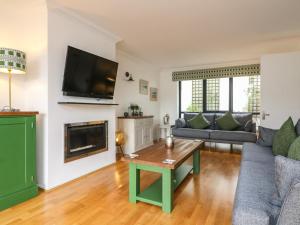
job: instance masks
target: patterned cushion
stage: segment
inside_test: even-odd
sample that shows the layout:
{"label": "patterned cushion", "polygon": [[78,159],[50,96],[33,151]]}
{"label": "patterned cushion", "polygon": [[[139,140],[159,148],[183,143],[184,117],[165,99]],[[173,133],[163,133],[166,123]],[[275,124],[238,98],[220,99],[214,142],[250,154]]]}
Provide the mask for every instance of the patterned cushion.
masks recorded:
{"label": "patterned cushion", "polygon": [[273,140],[273,153],[274,155],[278,155],[287,156],[288,154],[288,150],[293,141],[295,140],[297,136],[296,134],[294,125],[291,117],[289,117],[287,121],[282,125],[278,132],[276,132],[276,133]]}
{"label": "patterned cushion", "polygon": [[[252,126],[251,127],[252,123],[252,113],[236,113],[232,114],[233,118],[240,123],[240,126],[235,130],[244,131],[251,132]],[[250,130],[246,130],[247,123],[249,122],[250,120],[250,125],[248,125],[248,129]]]}
{"label": "patterned cushion", "polygon": [[233,130],[242,125],[237,121],[237,120],[233,118],[232,114],[229,112],[225,113],[222,117],[216,119],[216,122],[218,126],[219,127],[223,130]]}
{"label": "patterned cushion", "polygon": [[259,126],[258,131],[259,129],[259,136],[257,141],[257,145],[258,144],[265,147],[272,147],[273,143],[273,140],[275,135],[277,131],[277,130],[272,129]]}
{"label": "patterned cushion", "polygon": [[291,145],[288,152],[288,158],[296,160],[300,160],[300,135],[299,137],[295,139],[295,140]]}
{"label": "patterned cushion", "polygon": [[276,156],[275,159],[275,182],[279,197],[282,202],[285,198],[290,186],[295,178],[299,178],[300,180],[300,161],[289,159],[285,157],[280,156]]}
{"label": "patterned cushion", "polygon": [[199,113],[199,114],[192,118],[193,119],[188,120],[188,126],[194,129],[203,129],[207,128],[210,124],[208,120],[201,114],[203,113]]}
{"label": "patterned cushion", "polygon": [[246,124],[244,128],[244,131],[249,132],[253,131],[252,130],[252,120],[249,120]]}
{"label": "patterned cushion", "polygon": [[280,214],[278,218],[277,225],[295,225],[300,224],[300,180],[296,178],[291,186],[282,206]]}

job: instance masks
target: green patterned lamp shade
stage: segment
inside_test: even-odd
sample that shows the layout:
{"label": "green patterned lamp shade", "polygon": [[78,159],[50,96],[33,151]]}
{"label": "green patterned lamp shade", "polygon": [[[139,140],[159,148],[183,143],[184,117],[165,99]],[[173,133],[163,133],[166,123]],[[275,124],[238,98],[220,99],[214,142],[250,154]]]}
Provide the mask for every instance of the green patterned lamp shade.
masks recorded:
{"label": "green patterned lamp shade", "polygon": [[6,48],[0,48],[0,73],[4,73],[21,74],[25,74],[26,70],[26,54],[23,52],[18,50]]}

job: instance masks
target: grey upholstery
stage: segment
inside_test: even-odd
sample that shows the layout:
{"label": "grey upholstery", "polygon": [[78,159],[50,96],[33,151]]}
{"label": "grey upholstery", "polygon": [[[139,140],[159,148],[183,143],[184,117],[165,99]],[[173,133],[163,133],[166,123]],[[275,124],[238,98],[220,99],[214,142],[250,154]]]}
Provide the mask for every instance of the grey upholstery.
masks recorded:
{"label": "grey upholstery", "polygon": [[[238,130],[230,131],[219,130],[216,124],[215,119],[225,114],[222,113],[203,113],[203,116],[210,122],[210,126],[206,129],[193,129],[188,127],[187,121],[191,119],[199,113],[184,113],[184,118],[179,118],[181,119],[176,120],[175,125],[172,129],[172,134],[176,137],[181,137],[193,139],[193,138],[200,139],[205,139],[205,141],[210,142],[226,143],[235,144],[241,144],[245,142],[256,142],[257,139],[256,134],[256,127],[255,123],[252,123],[252,113],[243,113],[233,114],[234,118],[236,118],[242,125]],[[245,127],[247,124],[247,130],[251,131],[245,131]],[[251,125],[249,127],[249,120]]]}
{"label": "grey upholstery", "polygon": [[236,113],[238,114],[233,114],[233,116],[241,125],[240,127],[235,130],[244,131],[245,131],[245,127],[246,127],[248,121],[252,121],[252,113]]}
{"label": "grey upholstery", "polygon": [[277,131],[277,130],[272,129],[259,126],[258,130],[259,132],[259,136],[257,142],[259,145],[268,147],[272,147],[273,143],[273,139]]}
{"label": "grey upholstery", "polygon": [[240,142],[256,142],[256,140],[257,138],[255,133],[242,131],[231,131],[217,130],[213,130],[212,132],[211,130],[210,137],[211,139],[222,140],[227,140],[235,142],[239,141]]}
{"label": "grey upholstery", "polygon": [[291,186],[283,204],[281,210],[277,223],[277,225],[293,225],[300,224],[300,180],[296,179]]}
{"label": "grey upholstery", "polygon": [[272,151],[272,149],[268,147],[264,147],[254,143],[244,143],[242,153],[242,160],[245,161],[249,161],[265,163],[274,163],[274,157]]}
{"label": "grey upholstery", "polygon": [[211,130],[201,129],[182,128],[181,128],[177,128],[172,130],[172,134],[177,137],[191,138],[200,139],[209,139],[209,134]]}
{"label": "grey upholstery", "polygon": [[186,127],[187,124],[185,119],[181,118],[180,118],[176,120],[175,123],[175,127],[178,128],[182,128]]}
{"label": "grey upholstery", "polygon": [[275,182],[274,157],[271,153],[271,148],[262,147],[253,143],[246,143],[243,147],[243,154],[238,184],[236,191],[233,216],[233,225],[266,225],[275,224],[280,208],[277,206],[270,204],[273,194],[276,190]]}
{"label": "grey upholstery", "polygon": [[286,195],[287,194],[291,184],[293,183],[294,179],[300,179],[300,161],[298,161],[281,156],[276,156],[275,159],[275,184],[276,184],[280,199],[283,201]]}
{"label": "grey upholstery", "polygon": [[[300,182],[298,177],[300,162],[280,156],[273,156],[271,147],[267,147],[254,143],[245,143],[243,146],[241,167],[235,197],[232,221],[233,225],[295,225],[300,224]],[[280,179],[277,178],[278,174],[281,174]],[[280,199],[282,195],[284,199]]]}

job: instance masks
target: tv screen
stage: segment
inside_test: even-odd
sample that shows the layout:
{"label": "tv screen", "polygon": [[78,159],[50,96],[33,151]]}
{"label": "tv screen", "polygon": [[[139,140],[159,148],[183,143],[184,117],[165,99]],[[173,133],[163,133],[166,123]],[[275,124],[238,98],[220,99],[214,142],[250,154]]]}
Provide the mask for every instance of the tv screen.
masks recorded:
{"label": "tv screen", "polygon": [[113,99],[115,85],[118,65],[118,63],[84,51],[68,46],[65,68],[63,84],[63,94],[69,96],[89,97],[93,98],[108,99]]}

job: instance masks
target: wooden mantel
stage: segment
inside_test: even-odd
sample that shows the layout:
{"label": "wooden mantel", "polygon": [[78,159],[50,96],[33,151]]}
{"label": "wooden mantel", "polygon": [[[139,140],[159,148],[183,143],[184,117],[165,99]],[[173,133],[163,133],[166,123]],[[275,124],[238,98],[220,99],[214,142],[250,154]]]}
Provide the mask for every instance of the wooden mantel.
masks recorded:
{"label": "wooden mantel", "polygon": [[18,112],[0,112],[0,116],[33,116],[39,114],[39,112],[35,111],[20,111]]}

